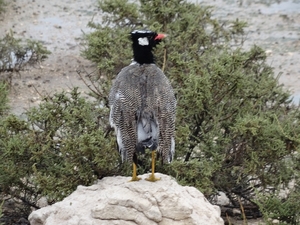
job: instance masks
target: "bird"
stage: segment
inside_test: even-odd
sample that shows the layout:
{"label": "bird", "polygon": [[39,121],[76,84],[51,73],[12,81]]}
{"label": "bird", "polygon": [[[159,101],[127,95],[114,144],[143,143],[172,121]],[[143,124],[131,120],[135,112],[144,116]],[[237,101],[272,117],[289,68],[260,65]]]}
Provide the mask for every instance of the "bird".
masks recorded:
{"label": "bird", "polygon": [[110,125],[114,128],[117,139],[118,149],[123,162],[126,161],[132,163],[133,167],[133,171],[131,181],[137,181],[141,179],[137,176],[137,154],[144,153],[146,148],[150,149],[152,161],[151,166],[151,175],[146,180],[154,182],[160,179],[155,176],[155,163],[156,153],[163,163],[169,163],[173,160],[175,152],[175,126],[176,100],[174,91],[169,80],[163,72],[155,63],[153,52],[154,49],[167,35],[147,30],[135,30],[130,33],[132,42],[133,56],[133,60],[131,64],[123,68],[119,73],[113,83],[109,95],[109,104],[110,110],[109,119]]}

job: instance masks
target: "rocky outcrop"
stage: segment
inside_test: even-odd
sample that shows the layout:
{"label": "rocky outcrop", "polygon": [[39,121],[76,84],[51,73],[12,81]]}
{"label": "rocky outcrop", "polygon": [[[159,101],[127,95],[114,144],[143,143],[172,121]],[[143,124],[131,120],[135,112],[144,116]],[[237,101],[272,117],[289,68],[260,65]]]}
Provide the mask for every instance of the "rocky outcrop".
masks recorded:
{"label": "rocky outcrop", "polygon": [[56,224],[65,225],[89,225],[93,224],[110,225],[153,225],[157,224],[162,225],[223,225],[224,223],[220,216],[220,211],[219,207],[211,205],[203,195],[203,194],[193,187],[181,186],[172,178],[166,175],[157,173],[156,176],[162,179],[154,183],[143,180],[149,175],[141,175],[142,180],[135,182],[128,182],[131,178],[118,176],[114,177],[109,177],[99,180],[97,184],[87,187],[83,186],[79,186],[76,191],[62,201],[50,206],[45,207],[31,213],[29,219],[31,225],[52,225]]}

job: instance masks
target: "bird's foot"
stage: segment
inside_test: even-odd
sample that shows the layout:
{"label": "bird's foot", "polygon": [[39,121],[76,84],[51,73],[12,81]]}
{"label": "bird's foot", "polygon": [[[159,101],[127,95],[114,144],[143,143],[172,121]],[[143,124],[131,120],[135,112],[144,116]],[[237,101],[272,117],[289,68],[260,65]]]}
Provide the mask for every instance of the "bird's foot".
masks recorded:
{"label": "bird's foot", "polygon": [[151,174],[148,178],[144,179],[151,182],[155,182],[161,179],[161,178],[154,177],[156,176],[153,174]]}
{"label": "bird's foot", "polygon": [[129,182],[136,181],[138,181],[142,179],[137,176],[133,176],[131,180],[129,180]]}

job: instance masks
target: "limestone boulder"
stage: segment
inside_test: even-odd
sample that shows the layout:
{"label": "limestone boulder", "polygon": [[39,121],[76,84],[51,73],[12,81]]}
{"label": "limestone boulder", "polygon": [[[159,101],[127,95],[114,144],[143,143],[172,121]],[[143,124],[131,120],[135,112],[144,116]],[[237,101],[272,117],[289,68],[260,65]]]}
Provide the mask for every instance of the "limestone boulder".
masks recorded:
{"label": "limestone boulder", "polygon": [[210,204],[203,194],[193,187],[183,186],[179,185],[172,177],[162,174],[156,173],[156,177],[161,177],[161,180],[154,182],[145,181],[147,174],[139,176],[143,179],[137,182],[128,182],[131,178],[118,176],[114,177],[107,177],[90,186],[78,186],[77,190],[67,197],[62,201],[35,211],[30,214],[29,219],[31,225],[51,225],[55,224],[66,225],[146,225],[223,225],[224,223],[220,215],[220,210],[218,206],[214,206]]}

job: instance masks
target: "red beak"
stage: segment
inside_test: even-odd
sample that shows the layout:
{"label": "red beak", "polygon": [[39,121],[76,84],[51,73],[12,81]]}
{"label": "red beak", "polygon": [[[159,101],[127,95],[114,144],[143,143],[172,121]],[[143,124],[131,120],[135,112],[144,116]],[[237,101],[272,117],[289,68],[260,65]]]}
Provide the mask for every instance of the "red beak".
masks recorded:
{"label": "red beak", "polygon": [[156,40],[160,40],[166,37],[168,35],[160,33],[153,39]]}

